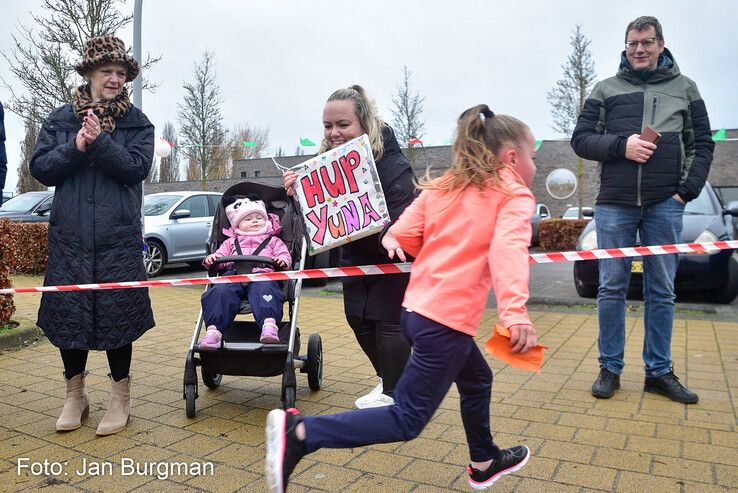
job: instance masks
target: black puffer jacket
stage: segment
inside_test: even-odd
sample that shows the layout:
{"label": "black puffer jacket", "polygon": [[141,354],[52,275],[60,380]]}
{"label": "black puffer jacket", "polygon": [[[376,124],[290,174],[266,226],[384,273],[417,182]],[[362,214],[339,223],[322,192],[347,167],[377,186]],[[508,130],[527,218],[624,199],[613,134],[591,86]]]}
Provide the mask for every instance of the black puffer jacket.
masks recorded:
{"label": "black puffer jacket", "polygon": [[[645,206],[660,202],[678,193],[685,202],[697,197],[705,183],[712,159],[714,144],[711,138],[710,125],[705,105],[694,82],[681,74],[672,54],[665,48],[655,72],[635,71],[623,53],[617,75],[597,83],[585,103],[572,136],[571,144],[576,154],[583,158],[600,162],[600,179],[597,203]],[[655,152],[647,162],[640,164],[625,158],[627,138],[649,125],[661,133]]]}
{"label": "black puffer jacket", "polygon": [[[141,199],[141,183],[149,173],[152,164],[154,145],[154,127],[140,110],[134,107],[118,120],[113,134],[102,133],[82,154],[76,149],[75,138],[81,126],[70,105],[65,105],[52,112],[43,124],[30,166],[31,174],[44,185],[56,187],[49,223],[49,254],[44,285],[80,284],[140,280],[146,280],[142,254]],[[147,289],[125,289],[78,292],[47,293],[43,295],[39,312],[38,325],[54,345],[63,349],[115,349],[133,342],[155,324]]]}
{"label": "black puffer jacket", "polygon": [[[409,279],[409,274],[346,277],[342,277],[344,305],[346,316],[381,321],[399,322],[402,301]],[[409,161],[403,154],[392,130],[389,126],[385,126],[382,133],[384,145],[384,154],[376,164],[378,174],[388,206],[391,221],[395,221],[415,197],[415,176]],[[346,266],[393,263],[378,241],[379,235],[375,234],[341,246],[341,265]]]}

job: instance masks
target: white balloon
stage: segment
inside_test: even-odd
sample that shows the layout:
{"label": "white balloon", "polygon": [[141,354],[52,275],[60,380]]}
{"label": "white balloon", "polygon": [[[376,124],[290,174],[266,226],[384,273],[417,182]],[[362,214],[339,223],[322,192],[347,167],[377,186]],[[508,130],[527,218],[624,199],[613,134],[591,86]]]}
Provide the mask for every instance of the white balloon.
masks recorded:
{"label": "white balloon", "polygon": [[155,143],[155,147],[154,151],[155,155],[161,158],[166,158],[171,154],[172,146],[166,141],[162,139],[157,139]]}

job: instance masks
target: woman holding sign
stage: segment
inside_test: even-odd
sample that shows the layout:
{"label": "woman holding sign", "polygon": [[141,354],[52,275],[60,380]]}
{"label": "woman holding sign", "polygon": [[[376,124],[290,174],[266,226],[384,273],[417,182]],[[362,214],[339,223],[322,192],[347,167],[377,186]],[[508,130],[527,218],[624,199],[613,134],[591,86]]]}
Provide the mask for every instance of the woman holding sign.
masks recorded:
{"label": "woman holding sign", "polygon": [[[346,318],[363,350],[369,358],[380,380],[379,384],[368,394],[357,399],[356,406],[361,409],[394,405],[393,392],[410,353],[410,347],[400,328],[399,321],[402,301],[409,278],[408,273],[382,276],[342,277],[342,283]],[[319,154],[332,149],[364,134],[368,135],[391,220],[395,221],[415,197],[415,175],[407,158],[403,155],[392,129],[378,117],[375,105],[360,85],[353,86],[335,91],[328,99],[323,112],[324,136]],[[341,266],[380,264],[392,262],[379,242],[378,235],[371,235],[341,246]],[[284,185],[288,194],[293,195],[296,175],[292,170],[284,173]]]}

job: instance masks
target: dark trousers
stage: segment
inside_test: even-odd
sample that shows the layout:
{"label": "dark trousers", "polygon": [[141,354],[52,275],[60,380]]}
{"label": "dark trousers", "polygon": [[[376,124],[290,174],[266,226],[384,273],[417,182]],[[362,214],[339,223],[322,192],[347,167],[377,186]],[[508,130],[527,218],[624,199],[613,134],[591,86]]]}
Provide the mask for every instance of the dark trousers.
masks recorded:
{"label": "dark trousers", "polygon": [[394,395],[395,388],[410,355],[410,346],[399,323],[384,321],[377,321],[351,317],[347,317],[347,321],[354,332],[358,342],[362,349],[368,357],[377,374],[383,380],[383,393],[390,396]]}
{"label": "dark trousers", "polygon": [[468,442],[471,461],[479,462],[498,458],[499,450],[493,441],[490,430],[489,414],[492,380],[492,372],[471,336],[458,332],[412,312],[403,311],[401,321],[402,326],[413,348],[409,361],[394,391],[395,404],[391,406],[353,411],[323,416],[307,416],[303,418],[306,433],[305,450],[310,453],[321,448],[349,448],[366,445],[410,440],[418,436],[439,406],[453,382],[457,385],[460,396],[461,415]]}
{"label": "dark trousers", "polygon": [[[129,376],[132,356],[132,344],[129,344],[113,350],[107,350],[106,353],[112,378],[115,381],[119,381]],[[85,350],[69,349],[60,349],[61,356],[63,361],[65,377],[69,379],[85,371],[89,351]]]}
{"label": "dark trousers", "polygon": [[[278,323],[282,320],[285,297],[277,281],[261,281],[246,284],[246,288],[240,283],[216,284],[202,295],[201,302],[206,327],[213,325],[221,332],[233,322],[241,305],[241,300],[246,296],[251,306],[253,315],[260,328],[266,318],[273,318]],[[236,271],[227,271],[224,275],[233,275]]]}

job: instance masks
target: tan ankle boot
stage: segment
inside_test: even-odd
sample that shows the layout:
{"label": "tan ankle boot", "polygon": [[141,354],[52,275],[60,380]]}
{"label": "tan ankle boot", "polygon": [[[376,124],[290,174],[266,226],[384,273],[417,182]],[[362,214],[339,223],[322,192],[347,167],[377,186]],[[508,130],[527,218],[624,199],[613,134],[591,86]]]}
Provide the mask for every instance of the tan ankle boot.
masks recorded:
{"label": "tan ankle boot", "polygon": [[66,399],[61,414],[56,423],[56,431],[70,431],[79,428],[83,419],[86,419],[89,413],[89,403],[84,381],[87,372],[86,371],[68,379],[65,378],[67,390],[66,393]]}
{"label": "tan ankle boot", "polygon": [[117,382],[113,381],[111,376],[111,385],[112,385],[110,401],[106,412],[96,431],[96,435],[103,436],[117,433],[125,428],[129,419],[130,411],[130,383],[131,377],[129,376]]}

